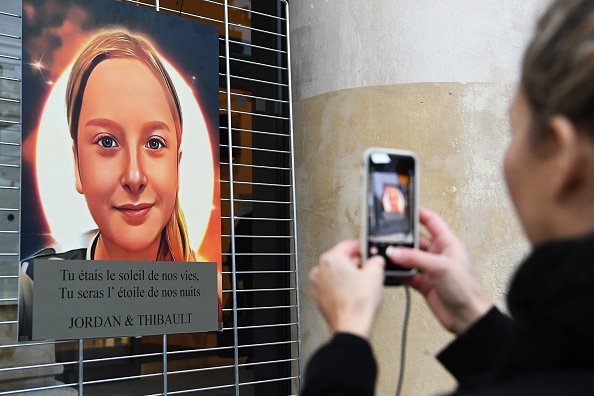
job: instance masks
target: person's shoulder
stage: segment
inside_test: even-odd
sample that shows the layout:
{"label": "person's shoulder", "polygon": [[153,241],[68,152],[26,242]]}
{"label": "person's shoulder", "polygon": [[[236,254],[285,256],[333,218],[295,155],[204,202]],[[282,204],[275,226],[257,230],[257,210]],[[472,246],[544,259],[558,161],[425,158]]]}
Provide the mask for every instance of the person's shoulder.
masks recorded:
{"label": "person's shoulder", "polygon": [[83,248],[75,249],[64,252],[59,253],[54,250],[50,248],[46,248],[39,252],[28,260],[35,259],[58,260],[86,260],[86,255],[87,249]]}
{"label": "person's shoulder", "polygon": [[21,262],[22,271],[26,273],[33,280],[33,262],[40,260],[86,260],[87,254],[87,249],[85,248],[69,250],[69,251],[60,253],[56,252],[53,248],[49,247],[41,250],[32,256],[27,258]]}
{"label": "person's shoulder", "polygon": [[21,271],[27,275],[32,279],[34,278],[34,260],[85,260],[86,256],[87,248],[74,249],[69,251],[58,253],[52,248],[45,248],[26,259],[21,262]]}
{"label": "person's shoulder", "polygon": [[87,249],[83,248],[74,249],[66,251],[59,251],[53,247],[47,247],[37,252],[23,261],[23,264],[29,261],[41,259],[46,260],[82,260],[86,259],[86,255]]}
{"label": "person's shoulder", "polygon": [[89,246],[97,235],[98,230],[90,230],[90,231],[83,233],[74,240],[69,242],[56,242],[36,252],[31,256],[21,262],[24,264],[28,261],[37,259],[60,260],[85,260],[87,257],[87,251]]}

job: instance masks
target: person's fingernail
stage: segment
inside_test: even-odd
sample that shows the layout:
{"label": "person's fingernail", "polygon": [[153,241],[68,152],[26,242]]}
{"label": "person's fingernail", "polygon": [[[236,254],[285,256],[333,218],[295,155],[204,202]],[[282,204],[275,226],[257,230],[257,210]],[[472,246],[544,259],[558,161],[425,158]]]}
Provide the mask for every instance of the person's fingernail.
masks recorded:
{"label": "person's fingernail", "polygon": [[374,256],[369,259],[369,262],[375,265],[378,265],[383,267],[385,265],[385,261],[383,257],[381,256]]}
{"label": "person's fingernail", "polygon": [[386,255],[391,257],[392,258],[396,258],[401,256],[402,252],[402,250],[394,247],[393,246],[389,246],[386,250]]}

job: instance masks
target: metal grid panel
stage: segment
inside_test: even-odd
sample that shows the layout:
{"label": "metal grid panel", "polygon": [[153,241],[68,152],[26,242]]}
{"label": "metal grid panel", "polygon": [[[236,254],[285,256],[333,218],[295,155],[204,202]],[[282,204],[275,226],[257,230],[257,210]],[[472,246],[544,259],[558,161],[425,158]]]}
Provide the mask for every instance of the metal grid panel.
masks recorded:
{"label": "metal grid panel", "polygon": [[[224,254],[224,314],[227,318],[223,332],[215,335],[189,335],[203,340],[179,345],[170,342],[167,335],[152,337],[151,348],[145,348],[144,341],[137,338],[16,343],[16,309],[19,259],[19,239],[21,131],[20,117],[22,8],[20,0],[3,0],[0,6],[0,292],[0,395],[45,392],[60,394],[149,394],[153,395],[194,394],[272,394],[270,389],[279,389],[273,394],[297,394],[302,379],[296,238],[293,146],[288,13],[288,1],[254,2],[247,0],[193,0],[184,6],[184,0],[128,0],[124,2],[219,26],[220,53],[221,189]],[[102,371],[131,361],[136,370],[104,375]],[[242,357],[249,351],[247,361]],[[242,264],[247,258],[249,266]]]}

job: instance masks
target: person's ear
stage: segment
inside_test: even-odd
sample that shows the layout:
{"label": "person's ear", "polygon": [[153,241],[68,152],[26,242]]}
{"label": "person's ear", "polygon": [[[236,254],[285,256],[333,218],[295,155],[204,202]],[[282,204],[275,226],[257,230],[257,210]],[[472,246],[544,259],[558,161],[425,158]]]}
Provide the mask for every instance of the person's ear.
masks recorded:
{"label": "person's ear", "polygon": [[552,157],[550,176],[557,199],[562,200],[571,199],[584,188],[590,188],[589,178],[591,177],[590,168],[594,160],[593,147],[587,135],[578,129],[578,128],[568,117],[561,115],[553,115],[549,121],[549,131],[553,147],[551,153]]}
{"label": "person's ear", "polygon": [[80,194],[84,194],[80,175],[78,156],[77,151],[76,144],[73,142],[72,148],[74,160],[75,185],[76,189]]}

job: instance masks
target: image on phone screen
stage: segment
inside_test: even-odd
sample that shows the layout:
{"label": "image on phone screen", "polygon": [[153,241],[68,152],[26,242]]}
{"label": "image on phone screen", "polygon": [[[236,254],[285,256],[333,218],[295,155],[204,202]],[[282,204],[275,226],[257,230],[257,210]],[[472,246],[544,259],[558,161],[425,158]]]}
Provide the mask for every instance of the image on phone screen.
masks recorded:
{"label": "image on phone screen", "polygon": [[[414,219],[414,187],[415,169],[414,158],[384,154],[380,156],[370,155],[368,183],[367,189],[368,239],[368,256],[385,255],[385,251],[388,246],[401,246],[414,247],[415,224]],[[391,265],[386,270],[399,270],[401,267]]]}

